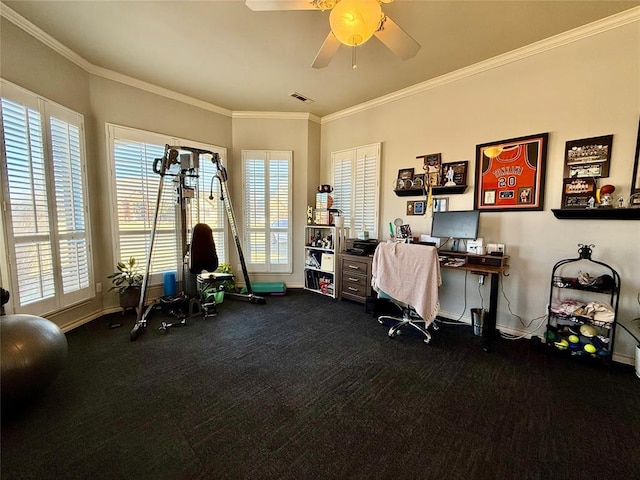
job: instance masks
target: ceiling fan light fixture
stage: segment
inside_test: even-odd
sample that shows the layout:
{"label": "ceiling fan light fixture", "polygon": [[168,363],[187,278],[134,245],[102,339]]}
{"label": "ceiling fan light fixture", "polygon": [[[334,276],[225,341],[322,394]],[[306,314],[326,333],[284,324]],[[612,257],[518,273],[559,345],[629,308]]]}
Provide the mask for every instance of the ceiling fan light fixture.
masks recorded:
{"label": "ceiling fan light fixture", "polygon": [[356,46],[361,45],[371,38],[372,35],[379,29],[382,17],[382,12],[380,4],[377,0],[340,0],[331,11],[329,20],[332,32],[341,43],[350,46]]}

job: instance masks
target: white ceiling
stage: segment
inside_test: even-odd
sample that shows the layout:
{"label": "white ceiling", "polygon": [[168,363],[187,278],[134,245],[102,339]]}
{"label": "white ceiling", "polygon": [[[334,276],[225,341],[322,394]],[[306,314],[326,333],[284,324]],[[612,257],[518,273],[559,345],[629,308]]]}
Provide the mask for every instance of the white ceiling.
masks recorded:
{"label": "white ceiling", "polygon": [[[324,116],[422,82],[640,5],[640,1],[488,1],[398,0],[383,6],[383,11],[423,46],[414,58],[402,62],[375,38],[358,48],[358,69],[351,69],[351,49],[342,45],[328,67],[318,70],[310,66],[329,30],[327,11],[287,11],[259,12],[248,9],[242,0],[209,1],[27,1],[3,1],[11,9],[92,64],[232,111],[303,112]],[[315,100],[310,105],[290,97],[293,91]]]}

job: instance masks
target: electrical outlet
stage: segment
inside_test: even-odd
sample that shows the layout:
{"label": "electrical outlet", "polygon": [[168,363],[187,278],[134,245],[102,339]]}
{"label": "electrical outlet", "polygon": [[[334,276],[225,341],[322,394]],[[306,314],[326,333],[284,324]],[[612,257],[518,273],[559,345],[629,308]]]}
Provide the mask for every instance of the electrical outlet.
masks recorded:
{"label": "electrical outlet", "polygon": [[102,291],[102,284],[103,283],[100,282],[96,283],[95,288],[97,293],[103,292]]}

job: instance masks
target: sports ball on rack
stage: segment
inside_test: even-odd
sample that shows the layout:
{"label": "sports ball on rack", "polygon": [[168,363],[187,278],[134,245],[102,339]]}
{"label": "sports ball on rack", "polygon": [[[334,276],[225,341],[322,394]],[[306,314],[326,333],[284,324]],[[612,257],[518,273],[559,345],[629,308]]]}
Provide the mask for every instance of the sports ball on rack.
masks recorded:
{"label": "sports ball on rack", "polygon": [[592,344],[586,344],[584,346],[584,350],[588,353],[594,354],[597,350],[597,348]]}
{"label": "sports ball on rack", "polygon": [[594,337],[597,333],[594,327],[590,325],[585,324],[580,327],[580,333],[584,336],[589,338]]}

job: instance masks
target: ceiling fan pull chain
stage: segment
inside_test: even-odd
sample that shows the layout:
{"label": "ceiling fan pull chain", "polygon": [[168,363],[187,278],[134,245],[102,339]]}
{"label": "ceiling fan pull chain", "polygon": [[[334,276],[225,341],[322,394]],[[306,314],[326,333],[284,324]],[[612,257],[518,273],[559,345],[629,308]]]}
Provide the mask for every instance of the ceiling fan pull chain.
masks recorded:
{"label": "ceiling fan pull chain", "polygon": [[357,59],[356,50],[357,46],[355,43],[352,48],[352,69],[357,69]]}

